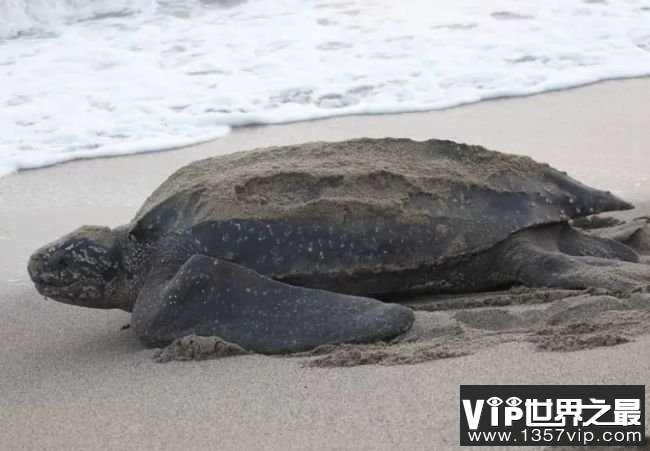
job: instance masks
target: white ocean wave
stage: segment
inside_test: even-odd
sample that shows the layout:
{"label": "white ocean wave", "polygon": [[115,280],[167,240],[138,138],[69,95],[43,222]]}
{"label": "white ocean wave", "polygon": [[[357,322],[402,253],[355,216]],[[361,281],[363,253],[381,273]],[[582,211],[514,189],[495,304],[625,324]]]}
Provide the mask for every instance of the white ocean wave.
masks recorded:
{"label": "white ocean wave", "polygon": [[0,43],[0,173],[78,158],[149,151],[189,144],[222,135],[231,126],[276,123],[350,114],[367,114],[432,110],[496,97],[524,95],[571,87],[606,79],[650,75],[650,3],[646,0],[465,0],[396,2],[387,0],[324,1],[291,0],[0,0],[0,36],[20,36]]}
{"label": "white ocean wave", "polygon": [[118,17],[135,13],[145,9],[151,10],[156,5],[155,0],[35,0],[0,0],[0,38],[9,38],[24,35],[33,35],[50,32],[54,28],[58,26],[79,21],[114,16]]}

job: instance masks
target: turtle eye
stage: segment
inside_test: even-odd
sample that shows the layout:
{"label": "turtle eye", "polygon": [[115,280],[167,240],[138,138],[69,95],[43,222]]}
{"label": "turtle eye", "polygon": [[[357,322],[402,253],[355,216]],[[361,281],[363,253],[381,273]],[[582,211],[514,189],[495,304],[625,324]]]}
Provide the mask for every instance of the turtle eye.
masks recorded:
{"label": "turtle eye", "polygon": [[519,406],[523,401],[519,398],[514,396],[509,398],[505,401],[506,403],[506,404],[512,407],[516,407]]}
{"label": "turtle eye", "polygon": [[493,407],[497,407],[503,403],[503,401],[501,398],[497,397],[491,397],[486,401],[488,405],[492,406]]}

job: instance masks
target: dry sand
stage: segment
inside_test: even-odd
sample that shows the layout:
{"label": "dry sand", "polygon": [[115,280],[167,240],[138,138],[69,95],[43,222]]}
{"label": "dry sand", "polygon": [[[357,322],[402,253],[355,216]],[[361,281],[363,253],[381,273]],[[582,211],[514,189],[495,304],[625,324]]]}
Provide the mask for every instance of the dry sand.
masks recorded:
{"label": "dry sand", "polygon": [[[374,117],[355,117],[237,131],[217,142],[179,151],[114,159],[79,162],[10,176],[0,180],[0,449],[183,449],[391,449],[397,446],[415,449],[446,449],[458,447],[458,393],[460,384],[590,383],[646,384],[650,379],[648,299],[641,295],[625,300],[597,293],[548,292],[531,294],[523,290],[464,300],[435,298],[420,300],[417,327],[401,342],[388,347],[342,347],[309,357],[281,358],[247,355],[200,362],[154,363],[151,350],[143,349],[127,328],[128,314],[116,311],[93,311],[42,300],[30,284],[24,268],[31,250],[81,224],[117,225],[128,221],[151,191],[175,169],[195,159],[237,150],[307,141],[390,136],[423,139],[434,137],[480,144],[502,151],[524,154],[549,163],[594,186],[611,190],[639,206],[625,218],[650,214],[650,164],[648,114],[650,79],[608,83],[528,98],[489,102],[440,112]],[[350,362],[375,364],[340,368]],[[423,361],[410,365],[388,365],[405,361]]]}

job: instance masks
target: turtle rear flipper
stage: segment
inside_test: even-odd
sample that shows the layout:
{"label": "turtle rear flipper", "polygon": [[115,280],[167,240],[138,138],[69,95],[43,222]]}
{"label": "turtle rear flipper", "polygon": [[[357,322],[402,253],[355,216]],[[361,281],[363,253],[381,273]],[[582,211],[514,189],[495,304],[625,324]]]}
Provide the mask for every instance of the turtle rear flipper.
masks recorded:
{"label": "turtle rear flipper", "polygon": [[587,232],[598,237],[612,239],[624,243],[638,252],[644,254],[650,252],[650,217],[641,217],[628,222],[609,227],[597,228]]}
{"label": "turtle rear flipper", "polygon": [[267,354],[278,354],[304,351],[321,345],[348,342],[367,342],[391,338],[404,332],[411,326],[414,318],[411,309],[400,305],[383,303],[377,300],[288,285],[263,276],[247,268],[222,260],[200,255],[192,255],[169,280],[162,275],[147,281],[133,311],[132,324],[138,337],[145,345],[156,346],[167,345],[175,339],[189,335],[216,336],[250,351]]}
{"label": "turtle rear flipper", "polygon": [[500,262],[504,271],[510,271],[516,281],[527,286],[572,289],[600,288],[616,293],[627,293],[650,289],[650,266],[640,263],[640,257],[633,249],[617,241],[585,234],[576,230],[565,224],[538,227],[537,228],[517,233],[504,243],[504,250]]}

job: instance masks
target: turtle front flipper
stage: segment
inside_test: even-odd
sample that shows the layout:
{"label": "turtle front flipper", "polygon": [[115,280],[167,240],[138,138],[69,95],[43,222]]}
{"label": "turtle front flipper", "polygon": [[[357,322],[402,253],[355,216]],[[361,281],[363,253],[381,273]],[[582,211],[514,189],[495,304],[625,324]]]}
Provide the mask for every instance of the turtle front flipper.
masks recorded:
{"label": "turtle front flipper", "polygon": [[304,351],[321,345],[349,342],[368,342],[395,337],[409,329],[414,319],[412,310],[400,305],[383,303],[377,300],[288,285],[268,278],[247,268],[222,260],[200,255],[192,255],[171,278],[165,277],[164,272],[147,281],[133,310],[132,325],[139,339],[147,346],[167,345],[175,339],[192,334],[203,336],[216,336],[254,352],[269,354],[278,354]]}

